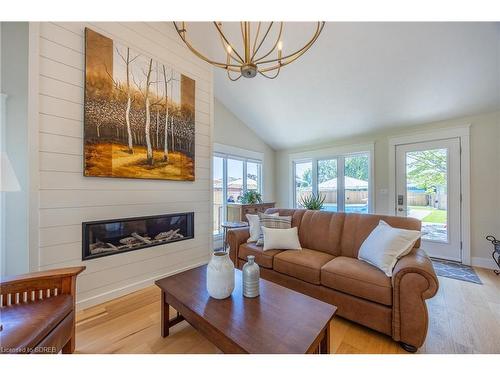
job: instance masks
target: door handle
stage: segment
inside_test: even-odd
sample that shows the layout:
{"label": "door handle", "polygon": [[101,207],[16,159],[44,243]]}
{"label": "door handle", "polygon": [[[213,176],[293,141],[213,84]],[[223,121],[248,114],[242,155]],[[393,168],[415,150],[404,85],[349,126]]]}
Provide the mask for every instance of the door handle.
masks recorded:
{"label": "door handle", "polygon": [[406,211],[407,210],[401,207],[399,207],[398,210],[400,212]]}
{"label": "door handle", "polygon": [[404,200],[404,196],[401,194],[397,196],[397,204],[399,205],[403,205]]}

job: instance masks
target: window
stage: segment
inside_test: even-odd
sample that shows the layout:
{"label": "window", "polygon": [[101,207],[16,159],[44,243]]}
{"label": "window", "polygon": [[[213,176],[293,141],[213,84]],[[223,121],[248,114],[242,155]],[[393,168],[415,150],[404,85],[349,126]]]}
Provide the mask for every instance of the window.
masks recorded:
{"label": "window", "polygon": [[243,165],[243,161],[231,159],[227,159],[227,180],[225,181],[227,188],[227,202],[234,203],[240,201],[244,191],[244,182],[243,175],[244,177]]}
{"label": "window", "polygon": [[367,154],[358,154],[356,155],[348,156],[344,158],[344,190],[345,212],[368,213],[369,197],[369,158]]}
{"label": "window", "polygon": [[250,190],[262,193],[262,165],[261,161],[251,159],[247,159],[225,154],[215,153],[213,159],[213,183],[214,205],[213,209],[214,221],[214,235],[222,235],[221,223],[225,220],[227,203],[239,203],[244,193]]}
{"label": "window", "polygon": [[298,162],[294,163],[295,177],[295,207],[301,207],[300,201],[301,202],[303,198],[306,198],[311,195],[312,191],[312,161],[307,161],[305,162]]}
{"label": "window", "polygon": [[318,160],[318,191],[320,195],[325,197],[324,203],[323,210],[330,211],[338,211],[337,200],[337,159],[330,159],[328,160]]}
{"label": "window", "polygon": [[370,212],[370,156],[368,152],[340,155],[330,158],[312,158],[308,160],[301,160],[293,162],[294,168],[295,183],[294,196],[294,207],[301,207],[301,199],[305,196],[315,193],[324,197],[323,210],[330,211],[366,213]]}
{"label": "window", "polygon": [[224,186],[223,169],[224,169],[223,164],[224,159],[220,157],[214,156],[213,161],[213,191],[214,197],[213,201],[214,229],[214,234],[221,234],[221,223],[223,219],[223,212],[224,192],[226,190],[222,187]]}
{"label": "window", "polygon": [[246,175],[246,182],[247,190],[255,191],[260,192],[261,170],[260,166],[262,165],[260,163],[252,162],[247,162]]}

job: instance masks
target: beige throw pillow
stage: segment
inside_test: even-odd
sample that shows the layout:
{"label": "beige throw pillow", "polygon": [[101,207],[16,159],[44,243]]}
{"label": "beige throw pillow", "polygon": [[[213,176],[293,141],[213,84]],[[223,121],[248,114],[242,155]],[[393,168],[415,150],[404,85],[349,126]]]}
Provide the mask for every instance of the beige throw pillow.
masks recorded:
{"label": "beige throw pillow", "polygon": [[272,249],[301,250],[301,245],[299,241],[297,227],[286,229],[277,229],[262,227],[264,239],[263,251]]}
{"label": "beige throw pillow", "polygon": [[358,255],[358,259],[362,260],[382,270],[387,276],[391,277],[393,269],[399,258],[409,253],[421,235],[420,231],[401,229],[392,227],[381,219],[378,225],[365,240],[361,246]]}

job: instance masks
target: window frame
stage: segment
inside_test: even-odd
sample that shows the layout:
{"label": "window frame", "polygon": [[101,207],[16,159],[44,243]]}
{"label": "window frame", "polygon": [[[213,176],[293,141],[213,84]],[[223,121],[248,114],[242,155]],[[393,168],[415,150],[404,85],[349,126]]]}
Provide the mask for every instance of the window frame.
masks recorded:
{"label": "window frame", "polygon": [[312,193],[316,194],[314,188],[315,184],[315,179],[317,179],[317,175],[315,178],[315,169],[313,160],[310,158],[306,158],[308,159],[294,159],[292,162],[292,181],[293,197],[292,195],[293,208],[297,208],[297,201],[296,174],[296,165],[298,164],[302,164],[311,162],[312,167],[311,176],[311,183]]}
{"label": "window frame", "polygon": [[[214,151],[212,154],[212,169],[215,156],[221,158],[223,162],[223,172],[222,176],[223,178],[222,182],[223,196],[221,222],[226,221],[226,216],[228,192],[227,186],[228,180],[228,159],[242,161],[243,177],[243,183],[242,190],[244,194],[247,190],[247,181],[248,177],[247,172],[247,163],[253,163],[257,165],[258,180],[257,191],[261,194],[263,194],[263,160],[252,157],[246,157],[225,152]],[[214,239],[221,239],[223,234],[222,233],[214,234]],[[214,207],[213,198],[214,194],[212,190],[212,208]],[[213,176],[212,178],[212,188],[213,190]]]}
{"label": "window frame", "polygon": [[358,155],[368,155],[368,213],[375,213],[374,190],[374,180],[373,176],[374,164],[374,143],[369,144],[359,145],[317,150],[294,154],[290,154],[290,173],[292,182],[289,202],[290,207],[297,208],[296,195],[295,178],[296,164],[307,162],[312,162],[312,192],[318,194],[318,161],[337,159],[337,212],[345,212],[345,158]]}

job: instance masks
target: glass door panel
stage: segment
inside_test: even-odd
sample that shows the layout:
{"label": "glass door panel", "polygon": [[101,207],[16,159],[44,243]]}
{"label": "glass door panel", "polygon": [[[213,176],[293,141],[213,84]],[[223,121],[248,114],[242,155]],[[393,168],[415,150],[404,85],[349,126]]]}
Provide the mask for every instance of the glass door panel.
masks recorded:
{"label": "glass door panel", "polygon": [[243,193],[244,189],[243,172],[243,161],[239,160],[231,159],[227,159],[227,202],[232,203],[239,202]]}
{"label": "glass door panel", "polygon": [[256,191],[260,192],[260,163],[248,162],[247,163],[247,190],[250,191]]}
{"label": "glass door panel", "polygon": [[338,174],[337,159],[330,159],[328,160],[318,160],[318,191],[319,195],[325,197],[323,208],[323,210],[328,211],[338,211],[337,198],[337,189]]}
{"label": "glass door panel", "polygon": [[443,242],[448,242],[448,212],[447,208],[448,174],[448,154],[446,148],[406,152],[406,204],[407,216],[416,218],[422,221],[422,239]]}
{"label": "glass door panel", "polygon": [[344,192],[345,212],[368,213],[369,197],[369,158],[368,154],[355,154],[357,155],[346,156],[344,160]]}
{"label": "glass door panel", "polygon": [[302,199],[307,197],[312,194],[312,161],[308,161],[306,162],[297,162],[294,164],[295,174],[295,207],[302,207],[301,203]]}
{"label": "glass door panel", "polygon": [[213,192],[214,196],[213,203],[214,226],[213,230],[215,235],[221,234],[222,232],[220,224],[224,219],[223,215],[224,213],[224,205],[223,172],[223,158],[214,156],[213,161]]}

